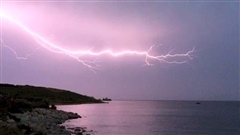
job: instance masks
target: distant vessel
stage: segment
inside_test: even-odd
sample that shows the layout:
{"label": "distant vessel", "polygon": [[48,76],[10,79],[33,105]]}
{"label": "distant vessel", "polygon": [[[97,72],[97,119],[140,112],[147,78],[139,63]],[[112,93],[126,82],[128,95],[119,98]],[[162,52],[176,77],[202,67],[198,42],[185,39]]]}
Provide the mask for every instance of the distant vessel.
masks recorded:
{"label": "distant vessel", "polygon": [[196,102],[196,104],[202,104],[200,102]]}
{"label": "distant vessel", "polygon": [[110,99],[106,97],[107,98],[103,98],[102,101],[112,101],[112,99]]}

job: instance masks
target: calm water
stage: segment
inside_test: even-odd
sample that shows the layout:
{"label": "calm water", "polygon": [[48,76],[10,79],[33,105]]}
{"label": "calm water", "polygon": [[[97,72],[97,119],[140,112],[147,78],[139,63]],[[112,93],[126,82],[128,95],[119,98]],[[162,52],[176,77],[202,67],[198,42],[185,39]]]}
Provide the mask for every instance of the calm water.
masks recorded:
{"label": "calm water", "polygon": [[75,112],[81,115],[83,117],[81,119],[71,120],[66,122],[65,125],[70,127],[73,126],[80,126],[87,127],[88,130],[92,130],[95,131],[91,134],[98,135],[240,135],[240,123],[239,102],[203,102],[199,105],[195,104],[195,102],[183,101],[113,101],[108,104],[93,104],[75,105],[57,106],[58,109],[68,111]]}

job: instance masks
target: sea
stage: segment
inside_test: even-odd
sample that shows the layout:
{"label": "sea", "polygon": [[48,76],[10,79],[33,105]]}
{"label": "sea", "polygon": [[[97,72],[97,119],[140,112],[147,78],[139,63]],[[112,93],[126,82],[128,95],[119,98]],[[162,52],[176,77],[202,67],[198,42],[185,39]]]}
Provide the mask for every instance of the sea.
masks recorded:
{"label": "sea", "polygon": [[212,101],[201,101],[199,105],[194,101],[110,101],[109,103],[99,104],[64,105],[58,105],[56,109],[78,113],[82,118],[66,121],[63,125],[67,127],[85,127],[89,130],[93,130],[88,134],[95,135],[240,135],[240,102]]}

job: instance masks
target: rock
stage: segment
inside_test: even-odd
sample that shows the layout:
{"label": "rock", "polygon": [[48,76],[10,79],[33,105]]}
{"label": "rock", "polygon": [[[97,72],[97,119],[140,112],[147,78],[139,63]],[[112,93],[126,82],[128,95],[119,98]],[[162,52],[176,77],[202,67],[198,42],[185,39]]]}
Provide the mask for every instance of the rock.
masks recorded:
{"label": "rock", "polygon": [[82,130],[79,128],[74,129],[75,132],[80,132]]}
{"label": "rock", "polygon": [[14,123],[16,122],[12,119],[8,119],[7,122],[10,123]]}
{"label": "rock", "polygon": [[11,114],[8,114],[8,116],[11,120],[12,119],[17,122],[20,122],[20,119],[15,116]]}
{"label": "rock", "polygon": [[67,127],[69,128],[66,129],[73,130],[75,129],[73,128]]}
{"label": "rock", "polygon": [[65,129],[65,127],[64,126],[60,126],[61,129]]}
{"label": "rock", "polygon": [[[37,135],[41,133],[41,135],[69,135],[71,134],[69,130],[70,128],[65,129],[65,128],[66,127],[58,125],[66,121],[66,120],[71,119],[82,118],[77,113],[67,112],[51,109],[35,108],[37,109],[34,109],[30,112],[18,113],[12,114],[11,118],[15,118],[13,119],[8,119],[7,123],[18,123],[17,128],[21,129],[21,132],[24,134]],[[72,132],[73,130],[75,135],[77,133],[81,135],[82,132],[85,131],[84,128],[79,127],[77,128],[72,128]],[[14,119],[16,119],[19,121],[14,121]]]}

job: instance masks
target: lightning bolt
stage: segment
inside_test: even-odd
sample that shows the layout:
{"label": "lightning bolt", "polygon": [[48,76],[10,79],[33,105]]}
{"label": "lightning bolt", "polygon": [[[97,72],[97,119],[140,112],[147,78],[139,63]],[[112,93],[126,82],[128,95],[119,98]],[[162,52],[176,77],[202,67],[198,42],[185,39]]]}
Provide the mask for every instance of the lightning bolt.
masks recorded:
{"label": "lightning bolt", "polygon": [[1,18],[3,18],[9,21],[17,26],[30,35],[31,37],[41,46],[37,48],[32,52],[24,57],[20,57],[18,56],[16,51],[2,42],[2,46],[6,47],[14,53],[17,59],[21,59],[25,60],[30,56],[34,54],[38,49],[43,48],[47,49],[49,51],[54,52],[52,53],[64,54],[76,60],[81,63],[85,66],[89,67],[91,69],[95,69],[100,65],[98,65],[96,60],[91,61],[83,60],[82,61],[81,56],[96,56],[107,55],[111,56],[116,57],[127,55],[132,55],[145,56],[145,61],[146,65],[154,65],[149,62],[149,60],[153,60],[170,64],[182,64],[187,62],[186,60],[182,61],[176,60],[171,60],[171,61],[168,59],[183,57],[189,59],[193,59],[193,55],[191,54],[195,52],[195,47],[191,50],[185,53],[173,54],[171,54],[171,51],[166,54],[162,55],[151,55],[150,53],[153,49],[154,46],[152,46],[146,51],[142,51],[128,50],[119,52],[115,52],[111,50],[104,50],[99,52],[95,52],[91,49],[87,50],[81,50],[75,51],[66,49],[55,44],[47,40],[38,34],[32,31],[24,25],[18,21],[5,14],[1,13]]}
{"label": "lightning bolt", "polygon": [[6,48],[10,50],[15,56],[17,59],[22,60],[27,60],[28,58],[29,57],[35,53],[35,52],[41,48],[43,47],[41,46],[40,46],[34,49],[33,51],[29,53],[25,56],[19,56],[15,50],[9,46],[5,44],[3,40],[1,38],[1,45]]}

